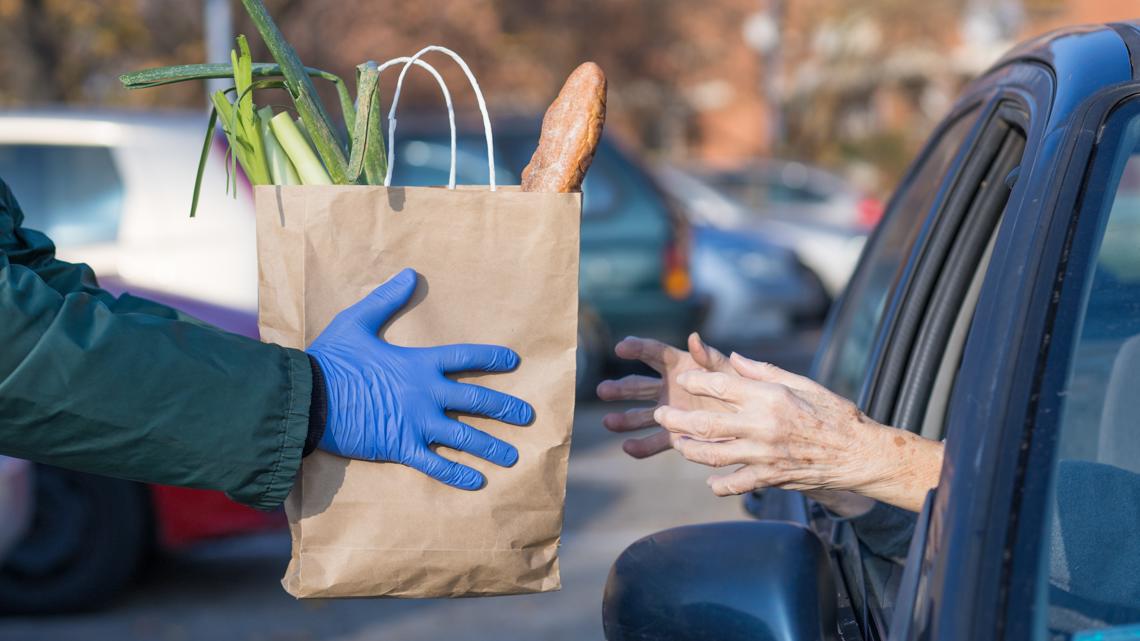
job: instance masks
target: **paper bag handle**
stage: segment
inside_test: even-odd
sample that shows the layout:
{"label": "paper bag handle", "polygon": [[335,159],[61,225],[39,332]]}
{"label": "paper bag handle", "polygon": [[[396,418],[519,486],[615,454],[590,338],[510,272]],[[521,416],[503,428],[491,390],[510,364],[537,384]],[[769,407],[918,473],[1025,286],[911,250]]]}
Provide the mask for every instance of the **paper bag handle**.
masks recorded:
{"label": "paper bag handle", "polygon": [[[496,191],[493,139],[489,115],[483,95],[476,79],[465,61],[457,54],[448,48],[436,45],[430,45],[422,49],[410,58],[404,65],[399,76],[388,117],[388,165],[384,185],[390,186],[394,164],[394,145],[397,120],[395,115],[402,89],[402,84],[407,71],[414,62],[428,52],[437,51],[450,56],[464,72],[472,86],[482,117],[487,149],[489,176],[489,186],[491,191]],[[453,117],[453,111],[449,103],[449,116]],[[453,146],[453,163],[456,150]],[[455,185],[451,183],[448,188],[454,189]]]}
{"label": "paper bag handle", "polygon": [[[427,62],[409,57],[403,56],[386,61],[378,66],[378,74],[397,64],[405,64],[410,62],[426,70],[435,78],[442,92],[448,111],[451,139],[451,153],[448,188],[454,189],[456,184],[456,163],[457,153],[455,116],[450,92],[444,80],[435,68]],[[391,166],[392,160],[391,143],[389,142],[388,162],[389,166],[385,179],[385,185],[389,185],[391,174]],[[391,129],[388,136],[391,142]]]}

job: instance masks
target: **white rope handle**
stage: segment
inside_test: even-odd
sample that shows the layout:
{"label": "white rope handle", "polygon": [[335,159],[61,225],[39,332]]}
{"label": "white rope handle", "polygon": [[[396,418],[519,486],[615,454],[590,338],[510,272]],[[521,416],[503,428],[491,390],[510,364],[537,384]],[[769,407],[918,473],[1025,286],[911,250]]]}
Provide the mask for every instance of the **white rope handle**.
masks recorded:
{"label": "white rope handle", "polygon": [[[429,52],[436,51],[443,53],[451,57],[464,72],[471,84],[476,97],[483,121],[487,150],[489,177],[489,185],[491,192],[496,190],[493,139],[489,115],[483,95],[476,79],[468,66],[460,56],[446,47],[431,45],[422,49],[410,58],[404,65],[399,76],[388,117],[389,132],[388,139],[388,165],[384,186],[390,186],[394,163],[394,145],[397,120],[395,115],[402,89],[402,83],[407,72],[413,62]],[[453,111],[449,104],[449,115],[453,117]],[[455,188],[453,183],[450,187]]]}
{"label": "white rope handle", "polygon": [[[454,190],[456,183],[456,165],[457,153],[455,117],[451,95],[445,81],[432,65],[424,61],[404,56],[386,61],[378,67],[378,74],[397,64],[406,64],[410,62],[428,71],[436,80],[444,97],[448,112],[451,138],[451,153],[448,188]],[[391,175],[392,151],[390,130],[389,135],[388,162],[389,166],[385,179],[385,186],[389,185]]]}

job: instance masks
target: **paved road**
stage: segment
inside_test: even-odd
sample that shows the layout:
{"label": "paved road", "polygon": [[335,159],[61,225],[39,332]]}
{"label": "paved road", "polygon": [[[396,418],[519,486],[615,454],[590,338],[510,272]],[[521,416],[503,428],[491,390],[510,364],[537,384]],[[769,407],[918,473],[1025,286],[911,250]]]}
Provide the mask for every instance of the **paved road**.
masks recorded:
{"label": "paved road", "polygon": [[461,640],[601,640],[600,598],[610,564],[625,546],[642,536],[664,528],[687,523],[742,518],[739,499],[716,499],[702,483],[708,471],[685,462],[671,452],[647,461],[630,460],[618,449],[619,439],[599,428],[602,406],[595,404],[581,407],[576,417],[562,553],[563,590],[559,593],[482,599],[413,601],[382,600],[294,601],[277,584],[288,557],[288,537],[276,534],[214,544],[185,555],[161,560],[115,608],[99,614],[41,619],[0,619],[0,641],[200,641],[296,641],[319,639],[345,641],[454,639]]}

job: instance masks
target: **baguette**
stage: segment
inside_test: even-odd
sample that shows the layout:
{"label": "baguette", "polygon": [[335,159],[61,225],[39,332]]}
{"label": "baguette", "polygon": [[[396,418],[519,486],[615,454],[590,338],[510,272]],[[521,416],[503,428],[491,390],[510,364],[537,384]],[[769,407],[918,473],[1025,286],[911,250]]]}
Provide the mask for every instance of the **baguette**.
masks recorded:
{"label": "baguette", "polygon": [[593,62],[586,62],[577,67],[567,79],[557,97],[545,113],[538,146],[530,162],[522,172],[522,191],[555,192],[571,192],[579,190],[595,154],[605,119],[607,82],[601,68]]}

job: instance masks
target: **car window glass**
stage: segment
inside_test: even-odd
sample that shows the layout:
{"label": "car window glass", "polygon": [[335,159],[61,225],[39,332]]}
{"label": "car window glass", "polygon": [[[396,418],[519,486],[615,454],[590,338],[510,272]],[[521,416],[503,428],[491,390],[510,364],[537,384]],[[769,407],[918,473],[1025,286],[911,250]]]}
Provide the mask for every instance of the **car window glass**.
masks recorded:
{"label": "car window glass", "polygon": [[61,246],[73,246],[114,241],[117,237],[124,199],[124,186],[109,149],[105,147],[53,145],[2,145],[0,149],[0,177],[9,184],[25,215],[24,226],[45,233]]}
{"label": "car window glass", "polygon": [[[1101,229],[1080,311],[1083,315],[1072,350],[1061,398],[1060,428],[1048,508],[1048,572],[1040,572],[1048,605],[1046,620],[1038,622],[1039,639],[1094,639],[1090,631],[1109,626],[1140,626],[1140,433],[1140,192],[1140,118],[1134,110],[1115,151],[1095,161],[1080,214],[1097,216]],[[1099,169],[1112,166],[1098,181]]]}
{"label": "car window glass", "polygon": [[819,381],[843,397],[855,398],[861,390],[868,368],[871,348],[884,313],[887,297],[913,247],[919,231],[934,202],[945,175],[976,119],[977,111],[972,110],[955,121],[942,135],[913,176],[892,201],[891,208],[865,250],[859,266],[848,288],[834,322],[830,340],[816,375]]}
{"label": "car window glass", "polygon": [[[433,186],[446,185],[448,180],[450,157],[450,141],[444,136],[412,136],[397,143],[396,164],[391,182],[395,185],[418,186]],[[634,194],[633,200],[638,201],[638,189],[629,189],[627,172],[616,166],[614,155],[604,146],[599,152],[583,184],[583,218],[603,216],[615,212],[622,204],[621,197],[624,190]],[[487,184],[487,165],[484,139],[479,136],[464,135],[457,138],[456,184]],[[496,181],[503,185],[518,185],[521,179],[521,170],[529,161],[533,146],[521,143],[521,137],[496,138]],[[635,208],[644,203],[634,202],[629,204]],[[647,208],[654,209],[653,203]]]}
{"label": "car window glass", "polygon": [[592,171],[588,172],[582,186],[583,198],[583,218],[592,218],[606,215],[615,212],[620,204],[621,187],[618,182],[623,174],[619,171],[615,172],[612,166],[612,160],[608,153],[599,153],[595,161]]}
{"label": "car window glass", "polygon": [[[448,184],[451,153],[450,142],[444,139],[436,140],[410,139],[397,143],[392,184],[407,186],[439,186]],[[488,185],[487,157],[482,140],[457,140],[456,165],[456,184]],[[505,167],[497,159],[496,164],[496,181],[501,184],[518,184],[518,178],[516,174]]]}

